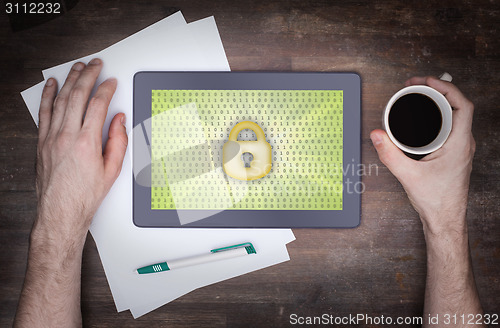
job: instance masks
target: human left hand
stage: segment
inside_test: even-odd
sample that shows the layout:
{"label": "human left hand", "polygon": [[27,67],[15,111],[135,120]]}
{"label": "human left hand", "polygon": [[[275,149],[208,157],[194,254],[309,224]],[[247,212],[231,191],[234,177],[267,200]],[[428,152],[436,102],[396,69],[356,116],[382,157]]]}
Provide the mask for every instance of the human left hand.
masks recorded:
{"label": "human left hand", "polygon": [[125,115],[121,113],[114,116],[109,128],[109,138],[103,152],[102,147],[102,130],[110,102],[117,86],[117,79],[108,79],[99,86],[94,96],[89,100],[90,94],[102,68],[102,60],[94,59],[87,65],[80,62],[73,65],[61,90],[57,93],[57,82],[52,78],[48,80],[43,91],[39,114],[39,136],[37,156],[37,180],[36,185],[38,201],[38,215],[34,228],[35,233],[38,227],[50,232],[53,237],[60,236],[67,238],[77,237],[84,240],[94,214],[119,174],[128,142],[125,125]]}

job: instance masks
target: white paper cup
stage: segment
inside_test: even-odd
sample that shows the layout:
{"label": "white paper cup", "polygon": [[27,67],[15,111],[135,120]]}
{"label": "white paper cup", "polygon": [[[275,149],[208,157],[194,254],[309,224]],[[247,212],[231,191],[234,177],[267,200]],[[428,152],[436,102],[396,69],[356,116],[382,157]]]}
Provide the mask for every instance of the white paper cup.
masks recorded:
{"label": "white paper cup", "polygon": [[[383,126],[389,137],[394,144],[403,151],[411,154],[422,155],[428,154],[433,152],[440,148],[446,141],[451,131],[452,125],[452,109],[449,103],[443,94],[428,86],[422,85],[414,85],[402,89],[392,96],[385,108],[383,118]],[[409,94],[415,94],[415,93],[424,95],[432,99],[438,107],[441,113],[442,119],[442,123],[440,131],[435,139],[430,143],[421,147],[411,147],[403,144],[396,139],[392,133],[389,124],[389,114],[392,107],[397,100],[403,96]]]}

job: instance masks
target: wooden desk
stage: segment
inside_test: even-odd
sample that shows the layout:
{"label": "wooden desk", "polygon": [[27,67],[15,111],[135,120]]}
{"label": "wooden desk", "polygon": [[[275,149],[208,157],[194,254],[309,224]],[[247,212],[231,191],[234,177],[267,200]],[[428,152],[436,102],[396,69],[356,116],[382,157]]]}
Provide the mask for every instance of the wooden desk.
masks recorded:
{"label": "wooden desk", "polygon": [[426,265],[426,253],[421,224],[399,183],[379,161],[369,139],[369,131],[380,126],[382,110],[389,97],[402,86],[405,80],[414,75],[439,74],[446,70],[454,76],[454,82],[476,105],[473,130],[477,145],[471,182],[468,216],[472,259],[481,301],[486,313],[500,313],[500,222],[499,218],[500,184],[499,86],[500,58],[499,38],[500,6],[496,1],[416,1],[411,9],[399,1],[387,1],[382,5],[372,1],[329,2],[325,1],[179,1],[81,1],[71,10],[59,18],[27,30],[12,32],[4,11],[0,15],[0,80],[2,101],[0,118],[0,326],[8,326],[12,323],[22,285],[26,263],[29,231],[36,214],[35,177],[35,162],[37,131],[19,93],[41,80],[41,70],[100,50],[181,9],[188,22],[211,15],[215,16],[232,70],[325,71],[356,71],[362,76],[362,159],[365,164],[379,164],[379,171],[363,177],[366,189],[362,197],[362,222],[360,228],[345,230],[294,230],[297,240],[288,246],[291,261],[197,290],[135,321],[128,312],[117,313],[94,242],[89,236],[84,252],[82,280],[82,306],[84,325],[91,327],[215,326],[268,327],[288,326],[293,313],[301,316],[365,314],[372,316],[418,316],[422,314]]}

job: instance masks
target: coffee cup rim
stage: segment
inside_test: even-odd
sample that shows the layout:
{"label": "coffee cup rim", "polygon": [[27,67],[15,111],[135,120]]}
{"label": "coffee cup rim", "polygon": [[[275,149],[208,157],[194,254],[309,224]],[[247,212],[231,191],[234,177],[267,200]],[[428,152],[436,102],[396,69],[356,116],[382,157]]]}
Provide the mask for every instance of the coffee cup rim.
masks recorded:
{"label": "coffee cup rim", "polygon": [[[419,155],[423,155],[431,153],[440,148],[446,141],[451,131],[452,123],[452,110],[451,106],[444,95],[435,89],[424,85],[412,85],[404,88],[395,93],[390,99],[387,104],[384,111],[383,122],[384,128],[392,142],[400,149],[408,153]],[[411,147],[403,144],[396,139],[392,133],[389,126],[389,114],[393,104],[404,95],[416,93],[422,94],[430,98],[435,102],[441,113],[443,119],[441,129],[438,135],[430,144],[419,147]]]}

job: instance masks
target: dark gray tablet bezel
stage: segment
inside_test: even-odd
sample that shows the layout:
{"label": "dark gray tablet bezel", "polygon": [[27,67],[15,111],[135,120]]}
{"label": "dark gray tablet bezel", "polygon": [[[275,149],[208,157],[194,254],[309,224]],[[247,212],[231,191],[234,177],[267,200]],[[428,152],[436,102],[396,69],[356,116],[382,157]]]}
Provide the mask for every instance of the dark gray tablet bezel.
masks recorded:
{"label": "dark gray tablet bezel", "polygon": [[[248,228],[352,228],[359,225],[361,212],[360,200],[361,178],[358,174],[358,167],[361,163],[361,79],[356,73],[306,72],[137,72],[134,77],[133,114],[133,127],[151,118],[151,104],[152,90],[274,90],[343,90],[343,159],[344,171],[343,210],[226,210],[222,211],[198,210],[151,210],[151,187],[140,186],[133,178],[133,220],[135,225],[141,227]],[[203,219],[181,226],[176,211],[195,212],[203,211]],[[134,137],[134,148],[136,142]]]}

